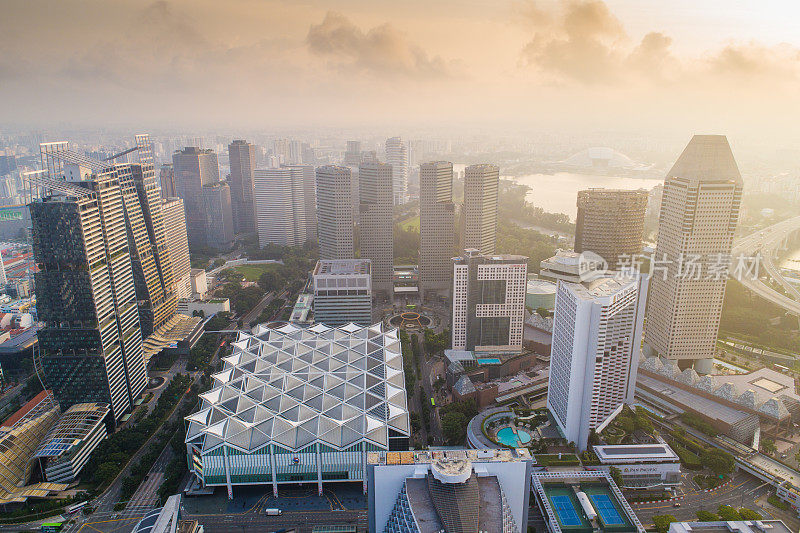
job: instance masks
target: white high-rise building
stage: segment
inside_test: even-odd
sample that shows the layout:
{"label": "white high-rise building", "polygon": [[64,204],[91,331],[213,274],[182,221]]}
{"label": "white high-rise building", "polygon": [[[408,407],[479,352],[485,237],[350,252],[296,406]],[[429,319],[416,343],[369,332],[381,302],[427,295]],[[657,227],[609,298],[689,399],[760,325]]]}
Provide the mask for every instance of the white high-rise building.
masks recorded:
{"label": "white high-rise building", "polygon": [[392,166],[385,163],[373,162],[371,163],[362,163],[359,168],[359,190],[360,202],[359,217],[360,257],[371,260],[372,266],[372,285],[374,291],[380,291],[391,298],[393,294],[393,205],[392,194],[393,172]]}
{"label": "white high-rise building", "polygon": [[399,137],[388,138],[385,144],[385,148],[386,162],[392,166],[394,205],[401,205],[408,202],[408,191],[409,156],[407,144]]}
{"label": "white high-rise building", "polygon": [[695,135],[665,178],[661,207],[655,264],[651,267],[653,275],[645,340],[649,352],[666,359],[681,361],[687,366],[693,364],[697,373],[711,373],[728,273],[728,261],[739,216],[742,194],[742,179],[726,137],[718,135]]}
{"label": "white high-rise building", "polygon": [[458,350],[497,351],[521,350],[523,338],[527,273],[527,257],[515,255],[482,255],[476,249],[466,249],[462,257],[453,258],[452,348]]}
{"label": "white high-rise building", "polygon": [[465,172],[465,180],[463,213],[464,235],[463,247],[477,249],[482,254],[494,254],[496,242],[499,184],[499,167],[488,164],[477,164],[466,167]]}
{"label": "white high-rise building", "polygon": [[176,197],[163,199],[162,207],[163,223],[172,264],[173,284],[175,294],[177,299],[188,298],[192,295],[190,277],[191,267],[184,207],[184,203],[182,199]]}
{"label": "white high-rise building", "polygon": [[454,240],[455,236],[454,221],[455,207],[453,201],[453,166],[451,162],[435,161],[420,165],[420,289],[424,298],[433,291],[447,294],[452,287],[452,256],[454,252]]}
{"label": "white high-rise building", "polygon": [[305,240],[317,240],[317,217],[316,194],[316,173],[314,165],[308,164],[301,165],[286,165],[287,168],[297,169],[302,172],[302,177],[306,233]]}
{"label": "white high-rise building", "polygon": [[297,167],[282,167],[284,168],[255,169],[254,192],[256,215],[256,228],[259,239],[259,246],[263,247],[270,243],[285,246],[300,246],[306,242],[306,226],[303,170]]}
{"label": "white high-rise building", "polygon": [[600,431],[616,416],[624,404],[633,401],[640,352],[645,303],[647,296],[647,276],[615,273],[614,277],[608,276],[581,284],[559,281],[557,293],[553,329],[547,406],[567,440],[575,443],[580,451],[586,450],[590,430]]}
{"label": "white high-rise building", "polygon": [[320,259],[350,259],[354,257],[354,226],[351,173],[350,168],[342,166],[327,165],[316,168],[317,216],[317,223]]}

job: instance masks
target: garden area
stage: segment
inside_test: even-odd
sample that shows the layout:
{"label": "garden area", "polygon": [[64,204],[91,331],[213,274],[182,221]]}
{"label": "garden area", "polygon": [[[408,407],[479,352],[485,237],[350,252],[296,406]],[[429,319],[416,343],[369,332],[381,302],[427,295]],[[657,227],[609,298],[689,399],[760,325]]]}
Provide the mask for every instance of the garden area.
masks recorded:
{"label": "garden area", "polygon": [[[654,428],[650,418],[653,414],[640,407],[633,410],[626,405],[618,415],[601,431],[600,435],[607,444],[628,444],[633,443],[634,437],[634,433],[639,432],[650,435],[654,432]],[[594,439],[590,434],[590,441]],[[598,440],[595,435],[594,440]]]}

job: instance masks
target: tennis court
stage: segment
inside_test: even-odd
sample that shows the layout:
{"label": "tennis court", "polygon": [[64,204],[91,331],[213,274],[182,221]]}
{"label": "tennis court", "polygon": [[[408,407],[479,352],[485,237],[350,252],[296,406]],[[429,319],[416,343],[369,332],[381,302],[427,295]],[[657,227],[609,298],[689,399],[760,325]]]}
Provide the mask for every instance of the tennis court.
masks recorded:
{"label": "tennis court", "polygon": [[626,523],[616,508],[610,497],[605,494],[593,494],[589,496],[593,506],[599,515],[602,521],[605,526],[612,526],[625,525]]}
{"label": "tennis court", "polygon": [[582,525],[582,521],[569,496],[565,495],[552,495],[550,498],[555,511],[557,513],[559,520],[563,526],[578,526]]}

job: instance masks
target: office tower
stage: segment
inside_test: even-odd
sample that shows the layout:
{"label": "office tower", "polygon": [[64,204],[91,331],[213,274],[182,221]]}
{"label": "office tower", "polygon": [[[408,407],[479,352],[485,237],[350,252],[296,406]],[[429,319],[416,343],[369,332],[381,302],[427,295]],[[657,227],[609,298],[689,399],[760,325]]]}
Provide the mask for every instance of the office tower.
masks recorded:
{"label": "office tower", "polygon": [[42,145],[42,165],[47,177],[39,180],[41,196],[30,204],[34,254],[40,269],[35,275],[38,316],[45,324],[38,334],[44,378],[64,409],[78,403],[103,402],[110,404],[114,419],[118,420],[129,411],[147,384],[136,291],[128,241],[119,172],[131,168],[96,162],[68,150],[67,143],[47,143]]}
{"label": "office tower", "polygon": [[648,197],[647,190],[589,189],[578,192],[575,243],[574,250],[579,253],[590,251],[600,255],[607,263],[612,270],[624,264],[630,265],[632,256],[642,254],[644,223]]}
{"label": "office tower", "polygon": [[515,533],[527,530],[531,488],[533,461],[527,449],[509,450],[459,450],[449,449],[445,452],[417,451],[402,452],[397,458],[385,453],[369,454],[367,466],[368,531],[389,533],[476,532]]}
{"label": "office tower", "polygon": [[524,322],[527,270],[527,257],[515,255],[482,255],[476,249],[466,249],[461,257],[453,258],[452,349],[483,351],[502,350],[520,350],[522,346]]}
{"label": "office tower", "polygon": [[176,197],[163,200],[162,210],[167,243],[170,253],[172,264],[174,285],[173,290],[178,299],[191,297],[190,275],[191,269],[184,205],[183,200]]}
{"label": "office tower", "polygon": [[315,167],[311,164],[303,164],[301,165],[286,165],[285,168],[298,169],[302,172],[302,177],[304,204],[306,234],[304,242],[310,240],[314,241],[317,240],[317,216],[316,193],[316,174]]}
{"label": "office tower", "polygon": [[482,254],[493,254],[495,250],[498,206],[499,167],[488,164],[478,164],[466,167],[465,174],[464,204],[462,213],[464,228],[464,248],[476,249]]}
{"label": "office tower", "polygon": [[283,167],[284,168],[259,169],[255,170],[255,203],[259,246],[263,247],[270,243],[285,246],[301,246],[306,242],[306,229],[303,169]]}
{"label": "office tower", "polygon": [[168,198],[175,197],[176,194],[173,165],[166,163],[161,165],[159,177],[160,181],[161,194],[162,198]]}
{"label": "office tower", "polygon": [[617,273],[614,277],[608,276],[581,284],[559,281],[556,297],[547,405],[567,441],[574,442],[580,451],[586,450],[590,430],[601,431],[616,415],[623,404],[633,402],[639,360],[644,313],[647,297],[647,275],[624,275]]}
{"label": "office tower", "polygon": [[210,149],[203,150],[196,147],[187,147],[173,154],[173,167],[176,195],[184,201],[189,242],[190,247],[206,247],[206,218],[203,211],[202,190],[204,186],[219,183],[219,168],[216,154]]}
{"label": "office tower", "polygon": [[232,210],[234,225],[235,233],[245,233],[255,231],[254,187],[255,153],[255,146],[243,140],[234,140],[228,147],[230,167],[230,179]]}
{"label": "office tower", "polygon": [[344,166],[357,167],[361,162],[361,142],[359,141],[351,140],[347,142],[347,147],[344,156],[343,162]]}
{"label": "office tower", "polygon": [[369,260],[361,259],[349,259],[347,260],[322,260],[318,261],[312,274],[314,296],[313,303],[315,322],[331,326],[341,326],[352,322],[359,325],[367,325],[372,323],[372,284],[371,265]]}
{"label": "office tower", "polygon": [[202,213],[204,217],[203,223],[205,231],[204,242],[207,247],[220,251],[228,251],[233,247],[234,234],[230,188],[225,181],[202,186],[201,193]]}
{"label": "office tower", "polygon": [[302,143],[302,163],[305,165],[316,166],[318,161],[317,156],[316,149],[308,143]]}
{"label": "office tower", "polygon": [[159,180],[155,174],[150,140],[148,135],[136,135],[139,164],[116,165],[123,201],[124,214],[128,232],[129,248],[133,271],[140,322],[143,338],[148,336],[175,315],[176,299],[173,290],[173,276],[171,259],[164,227]]}
{"label": "office tower", "polygon": [[395,205],[401,205],[408,202],[407,192],[408,186],[408,173],[409,157],[407,144],[399,137],[393,137],[386,140],[385,145],[385,152],[386,162],[392,167],[393,177],[393,192]]}
{"label": "office tower", "polygon": [[453,166],[451,162],[435,161],[420,165],[420,257],[419,261],[420,279],[420,288],[423,299],[431,292],[449,293],[452,286],[452,257],[454,253],[454,205],[452,196]]}
{"label": "office tower", "polygon": [[351,194],[352,187],[351,178],[351,170],[347,167],[328,165],[317,168],[316,173],[317,208],[319,251],[320,259],[349,259],[354,257],[354,234],[353,214]]}
{"label": "office tower", "polygon": [[666,176],[660,214],[656,259],[659,263],[651,266],[652,278],[645,341],[650,351],[666,359],[676,360],[684,366],[693,364],[698,373],[711,373],[728,273],[727,258],[730,254],[742,198],[742,179],[726,138],[719,135],[695,135]]}
{"label": "office tower", "polygon": [[390,298],[393,296],[393,184],[393,170],[390,164],[376,162],[374,163],[362,163],[359,168],[359,193],[360,197],[359,220],[360,257],[371,260],[372,266],[372,284],[374,291],[380,291]]}

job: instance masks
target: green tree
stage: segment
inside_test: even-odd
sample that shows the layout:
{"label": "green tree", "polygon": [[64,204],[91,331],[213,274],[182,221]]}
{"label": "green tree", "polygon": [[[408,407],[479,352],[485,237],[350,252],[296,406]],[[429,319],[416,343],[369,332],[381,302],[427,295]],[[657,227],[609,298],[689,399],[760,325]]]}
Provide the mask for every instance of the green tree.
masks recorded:
{"label": "green tree", "polygon": [[675,516],[668,514],[663,515],[654,515],[652,518],[656,529],[658,533],[667,533],[669,529],[669,525],[674,522],[677,522],[678,520]]}
{"label": "green tree", "polygon": [[765,453],[769,454],[773,454],[775,453],[777,449],[775,444],[773,440],[769,439],[764,439],[762,442],[762,451]]}
{"label": "green tree", "polygon": [[617,485],[620,489],[623,485],[623,480],[621,470],[614,466],[610,466],[609,473],[614,481]]}
{"label": "green tree", "polygon": [[708,522],[719,521],[720,517],[716,514],[709,511],[704,510],[700,510],[696,513],[698,521],[704,522]]}
{"label": "green tree", "polygon": [[442,433],[449,445],[459,445],[463,444],[466,434],[466,428],[468,421],[464,414],[458,411],[453,411],[445,414],[441,419]]}
{"label": "green tree", "polygon": [[719,505],[717,513],[722,521],[741,521],[742,517],[738,511],[733,507],[726,505]]}
{"label": "green tree", "polygon": [[267,270],[261,274],[257,282],[258,284],[264,291],[269,292],[276,291],[282,288],[285,284],[285,280],[281,274],[274,270]]}
{"label": "green tree", "polygon": [[763,516],[759,513],[751,509],[742,507],[738,510],[739,514],[743,520],[762,520]]}
{"label": "green tree", "polygon": [[705,451],[701,454],[701,459],[702,463],[718,475],[723,475],[730,474],[733,470],[735,466],[735,461],[732,455],[722,450],[716,448],[712,448]]}

